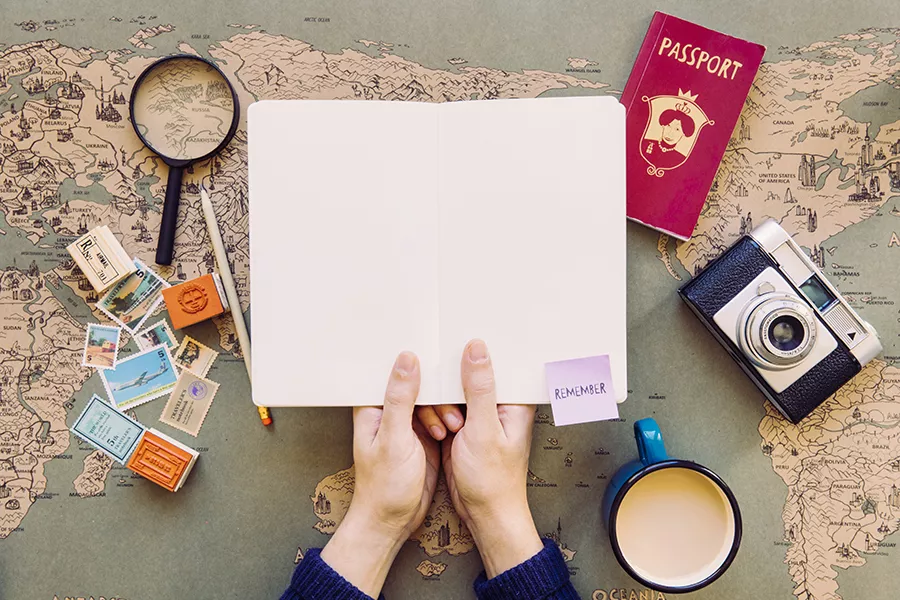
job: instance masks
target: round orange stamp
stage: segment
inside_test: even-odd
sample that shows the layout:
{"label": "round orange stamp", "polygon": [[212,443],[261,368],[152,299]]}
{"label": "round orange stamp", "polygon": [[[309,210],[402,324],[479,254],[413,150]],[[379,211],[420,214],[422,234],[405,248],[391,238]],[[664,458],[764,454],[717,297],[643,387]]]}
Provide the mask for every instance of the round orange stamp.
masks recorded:
{"label": "round orange stamp", "polygon": [[203,310],[208,305],[208,295],[206,289],[201,285],[195,283],[187,282],[183,287],[178,296],[178,302],[184,311],[190,314],[194,314]]}

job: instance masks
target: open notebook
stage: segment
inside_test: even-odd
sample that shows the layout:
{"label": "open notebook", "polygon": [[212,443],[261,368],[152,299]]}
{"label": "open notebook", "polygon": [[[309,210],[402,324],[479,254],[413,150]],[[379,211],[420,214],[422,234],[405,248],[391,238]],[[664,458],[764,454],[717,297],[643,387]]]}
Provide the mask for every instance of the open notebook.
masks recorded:
{"label": "open notebook", "polygon": [[495,368],[501,403],[546,403],[545,362],[609,353],[617,401],[625,400],[626,389],[624,109],[612,96],[544,99],[475,101],[440,104],[349,101],[263,101],[249,107],[249,159],[253,400],[266,406],[380,405],[395,356],[404,349],[418,354],[423,375],[419,404],[463,402],[459,371],[462,351],[469,338],[486,340]]}

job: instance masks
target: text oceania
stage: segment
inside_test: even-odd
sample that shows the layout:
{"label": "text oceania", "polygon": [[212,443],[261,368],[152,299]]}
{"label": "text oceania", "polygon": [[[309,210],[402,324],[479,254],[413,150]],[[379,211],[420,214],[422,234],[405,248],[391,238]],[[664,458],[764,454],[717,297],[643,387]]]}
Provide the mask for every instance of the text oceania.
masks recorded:
{"label": "text oceania", "polygon": [[558,388],[554,389],[555,399],[559,400],[571,397],[576,397],[603,394],[606,394],[605,383],[594,383],[587,385],[581,385],[570,387]]}
{"label": "text oceania", "polygon": [[[699,70],[703,65],[709,73],[728,79],[733,80],[738,70],[743,66],[742,62],[716,55],[711,55],[701,48],[690,44],[682,44],[664,36],[659,47],[658,55],[662,55],[668,49],[666,56],[674,59],[689,66],[693,66]],[[729,77],[729,68],[731,72]]]}

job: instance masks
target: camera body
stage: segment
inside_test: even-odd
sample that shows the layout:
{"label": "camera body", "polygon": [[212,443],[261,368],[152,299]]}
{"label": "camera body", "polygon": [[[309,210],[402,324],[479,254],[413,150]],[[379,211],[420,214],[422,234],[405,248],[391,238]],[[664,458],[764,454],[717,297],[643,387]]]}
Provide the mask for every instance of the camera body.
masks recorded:
{"label": "camera body", "polygon": [[775,220],[768,220],[741,238],[678,291],[682,298],[778,410],[794,423],[799,422],[848,381],[882,350],[876,331],[858,315]]}

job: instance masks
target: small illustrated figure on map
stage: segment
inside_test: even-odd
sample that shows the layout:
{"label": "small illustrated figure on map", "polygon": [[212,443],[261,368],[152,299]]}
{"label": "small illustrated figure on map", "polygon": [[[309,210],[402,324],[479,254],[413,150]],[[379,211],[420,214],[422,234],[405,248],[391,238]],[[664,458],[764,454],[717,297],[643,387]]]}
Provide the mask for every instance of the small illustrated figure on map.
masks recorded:
{"label": "small illustrated figure on map", "polygon": [[701,130],[706,125],[713,125],[696,102],[697,95],[692,95],[679,89],[677,96],[667,95],[655,96],[651,98],[643,96],[642,100],[648,102],[650,112],[640,148],[641,155],[650,165],[647,170],[648,174],[662,177],[665,171],[680,167],[689,157]]}
{"label": "small illustrated figure on map", "polygon": [[573,452],[568,452],[564,460],[565,462],[565,466],[570,469],[573,465],[574,460],[573,457]]}

